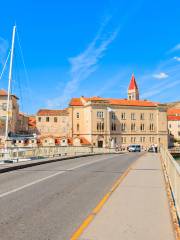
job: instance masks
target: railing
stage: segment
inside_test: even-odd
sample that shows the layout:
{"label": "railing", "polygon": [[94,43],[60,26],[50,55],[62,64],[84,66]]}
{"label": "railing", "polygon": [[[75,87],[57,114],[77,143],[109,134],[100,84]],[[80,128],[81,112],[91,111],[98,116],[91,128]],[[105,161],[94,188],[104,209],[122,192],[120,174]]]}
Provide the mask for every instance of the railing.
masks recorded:
{"label": "railing", "polygon": [[176,207],[179,218],[180,220],[180,166],[174,159],[167,149],[163,148],[160,148],[160,150],[165,166],[169,180],[172,192]]}
{"label": "railing", "polygon": [[91,154],[95,154],[114,153],[118,151],[114,148],[102,148],[78,146],[61,146],[53,147],[55,146],[51,146],[49,147],[45,147],[25,148],[8,148],[6,152],[4,149],[0,149],[0,161],[2,162],[7,161],[5,162],[12,161],[16,161],[14,162],[25,160],[31,160],[41,158],[48,158],[62,156],[69,156]]}
{"label": "railing", "polygon": [[180,147],[173,147],[169,149],[169,152],[173,154],[177,154],[180,153]]}

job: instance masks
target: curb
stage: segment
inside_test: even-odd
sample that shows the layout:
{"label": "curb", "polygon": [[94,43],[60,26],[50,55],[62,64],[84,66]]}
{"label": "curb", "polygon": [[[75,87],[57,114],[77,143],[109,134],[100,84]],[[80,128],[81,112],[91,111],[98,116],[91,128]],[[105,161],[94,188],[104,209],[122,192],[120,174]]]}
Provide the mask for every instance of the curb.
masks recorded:
{"label": "curb", "polygon": [[[87,154],[83,155],[79,155],[66,157],[61,158],[57,157],[52,159],[48,158],[46,160],[42,160],[38,162],[23,163],[18,165],[14,166],[7,167],[0,169],[0,174],[3,173],[13,171],[20,169],[22,169],[35,166],[41,165],[49,163],[53,163],[55,162],[67,160],[83,157],[98,155],[103,155],[101,154]],[[37,161],[35,160],[30,160],[33,161]]]}
{"label": "curb", "polygon": [[[11,166],[0,169],[0,174],[13,171],[21,169],[25,169],[26,168],[40,165],[49,163],[53,163],[55,162],[67,160],[83,157],[94,156],[98,155],[113,154],[111,153],[97,153],[93,154],[87,154],[71,156],[68,157],[68,156],[61,158],[58,157],[54,158],[46,158],[46,160],[42,160],[37,162],[30,162],[29,164],[29,162],[20,164],[15,166]],[[123,153],[118,153],[121,154],[125,154]],[[30,160],[33,161],[37,161],[35,160]],[[117,154],[116,152],[115,154]]]}

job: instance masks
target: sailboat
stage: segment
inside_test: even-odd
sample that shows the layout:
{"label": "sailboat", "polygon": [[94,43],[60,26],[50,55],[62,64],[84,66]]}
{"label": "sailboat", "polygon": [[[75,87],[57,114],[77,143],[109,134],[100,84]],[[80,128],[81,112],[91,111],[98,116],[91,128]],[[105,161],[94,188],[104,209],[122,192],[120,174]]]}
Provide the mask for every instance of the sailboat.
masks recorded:
{"label": "sailboat", "polygon": [[[1,153],[3,156],[3,162],[7,161],[16,162],[18,161],[19,152],[25,151],[25,149],[16,147],[17,148],[11,149],[9,149],[10,145],[12,148],[12,141],[13,141],[12,137],[9,136],[10,132],[9,126],[10,114],[14,115],[13,114],[13,107],[11,103],[12,99],[12,97],[16,97],[16,96],[11,94],[12,77],[12,73],[14,54],[15,39],[16,31],[16,24],[13,28],[12,35],[12,40],[10,52],[5,63],[5,66],[10,56],[9,72],[8,77],[8,90],[7,95],[6,114],[5,126],[4,143],[4,147],[1,151]],[[33,135],[29,136],[26,135],[26,138],[34,139],[36,136]],[[18,136],[18,134],[15,134],[17,139],[23,136]],[[11,159],[12,155],[17,157],[15,158],[17,159]],[[2,73],[3,72],[6,66],[5,67],[4,65]],[[26,159],[29,160],[31,159]]]}

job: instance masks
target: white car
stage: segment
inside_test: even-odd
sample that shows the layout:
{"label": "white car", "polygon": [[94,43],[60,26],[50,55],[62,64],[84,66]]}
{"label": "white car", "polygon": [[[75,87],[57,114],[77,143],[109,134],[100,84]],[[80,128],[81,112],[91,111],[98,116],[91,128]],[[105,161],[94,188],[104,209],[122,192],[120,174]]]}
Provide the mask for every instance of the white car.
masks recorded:
{"label": "white car", "polygon": [[131,145],[128,147],[128,151],[131,152],[141,152],[141,146],[139,145],[134,145],[136,144],[132,145]]}

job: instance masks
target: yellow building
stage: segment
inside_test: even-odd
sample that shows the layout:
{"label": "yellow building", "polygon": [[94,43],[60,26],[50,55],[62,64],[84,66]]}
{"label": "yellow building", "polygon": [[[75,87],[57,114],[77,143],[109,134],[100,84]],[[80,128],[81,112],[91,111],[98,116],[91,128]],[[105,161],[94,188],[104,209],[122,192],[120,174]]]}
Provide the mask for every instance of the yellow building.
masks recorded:
{"label": "yellow building", "polygon": [[146,148],[154,144],[162,144],[166,146],[168,141],[167,118],[167,104],[161,104],[145,100],[139,100],[139,92],[134,75],[133,74],[128,90],[128,99],[119,99],[96,97],[88,97],[72,98],[69,104],[69,110],[71,115],[72,137],[85,137],[93,146],[100,147],[126,147],[132,144],[139,144],[143,147]]}

